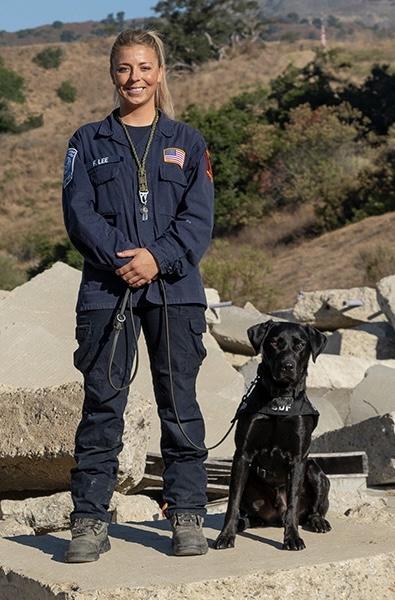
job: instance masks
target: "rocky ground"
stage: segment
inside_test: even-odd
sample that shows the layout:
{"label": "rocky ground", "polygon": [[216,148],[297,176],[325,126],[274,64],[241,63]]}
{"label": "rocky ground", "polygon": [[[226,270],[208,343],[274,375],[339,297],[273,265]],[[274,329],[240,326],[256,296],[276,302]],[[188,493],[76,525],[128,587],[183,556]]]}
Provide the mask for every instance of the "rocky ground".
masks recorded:
{"label": "rocky ground", "polygon": [[[337,485],[331,490],[330,510],[340,522],[383,526],[393,529],[395,508],[395,275],[379,281],[375,288],[332,289],[301,293],[294,307],[262,315],[250,302],[243,308],[234,306],[218,307],[221,300],[214,289],[206,290],[209,307],[206,312],[208,328],[203,339],[208,352],[198,378],[197,393],[207,425],[207,443],[212,444],[226,430],[244,392],[254,377],[259,358],[255,356],[246,333],[249,326],[272,319],[310,324],[327,333],[328,343],[325,350],[309,368],[307,384],[309,397],[321,412],[320,420],[311,448],[314,453],[365,452],[368,460],[367,473],[361,475],[359,487]],[[69,472],[73,462],[74,433],[79,420],[83,396],[81,377],[73,365],[75,315],[74,308],[80,273],[65,264],[56,263],[53,267],[13,291],[0,293],[0,402],[2,418],[0,425],[0,537],[35,536],[68,529],[71,500],[69,489]],[[121,456],[116,490],[111,503],[114,524],[161,521],[163,516],[153,494],[141,484],[146,468],[146,453],[159,453],[159,425],[156,414],[145,345],[142,336],[139,341],[140,371],[131,390],[125,417],[124,447]],[[231,436],[213,455],[217,458],[230,458],[235,445]],[[225,511],[226,499],[217,499],[209,509],[210,514]]]}

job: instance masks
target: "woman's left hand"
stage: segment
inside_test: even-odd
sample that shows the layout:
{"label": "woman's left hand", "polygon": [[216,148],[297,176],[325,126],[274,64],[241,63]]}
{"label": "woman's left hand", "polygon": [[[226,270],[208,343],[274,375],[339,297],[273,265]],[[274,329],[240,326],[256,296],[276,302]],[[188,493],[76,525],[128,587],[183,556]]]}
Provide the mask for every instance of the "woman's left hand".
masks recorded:
{"label": "woman's left hand", "polygon": [[127,284],[135,287],[139,287],[148,283],[155,279],[159,272],[159,268],[153,255],[145,248],[134,248],[127,250],[117,252],[117,256],[121,258],[131,257],[131,260],[122,267],[116,270],[115,273],[121,277]]}

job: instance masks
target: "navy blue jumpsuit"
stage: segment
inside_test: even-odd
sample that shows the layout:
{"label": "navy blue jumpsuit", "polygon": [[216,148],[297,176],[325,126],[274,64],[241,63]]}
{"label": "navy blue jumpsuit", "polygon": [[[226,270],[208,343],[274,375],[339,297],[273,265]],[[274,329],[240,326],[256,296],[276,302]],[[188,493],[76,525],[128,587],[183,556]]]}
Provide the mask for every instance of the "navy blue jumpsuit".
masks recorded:
{"label": "navy blue jumpsuit", "polygon": [[[74,354],[74,363],[84,376],[84,400],[81,419],[75,435],[75,466],[71,470],[71,490],[74,507],[71,518],[87,516],[110,522],[109,504],[115,487],[124,426],[123,415],[127,400],[127,390],[117,392],[109,384],[107,374],[113,320],[128,285],[114,271],[128,262],[131,258],[118,258],[116,252],[136,247],[145,247],[153,254],[160,268],[160,276],[165,286],[168,305],[175,400],[185,431],[196,444],[204,447],[204,423],[196,398],[195,385],[199,367],[207,353],[201,339],[206,327],[204,312],[207,304],[198,264],[209,245],[213,228],[214,194],[211,168],[206,144],[200,133],[186,124],[169,119],[161,112],[146,164],[148,183],[148,220],[142,221],[138,191],[137,168],[124,131],[113,113],[100,122],[90,123],[78,129],[70,140],[65,161],[63,192],[64,221],[70,239],[85,259],[78,297],[76,336],[78,347]],[[165,465],[163,496],[169,516],[175,512],[205,513],[207,479],[204,464],[208,452],[192,448],[179,431],[171,403],[165,332],[163,324],[163,303],[158,280],[144,286],[133,289],[133,311],[138,335],[143,328],[149,354],[153,384],[161,426],[161,450]],[[113,379],[117,386],[125,385],[129,379],[135,351],[129,314],[125,331],[121,334],[114,360]],[[128,127],[141,160],[148,138],[150,127]]]}

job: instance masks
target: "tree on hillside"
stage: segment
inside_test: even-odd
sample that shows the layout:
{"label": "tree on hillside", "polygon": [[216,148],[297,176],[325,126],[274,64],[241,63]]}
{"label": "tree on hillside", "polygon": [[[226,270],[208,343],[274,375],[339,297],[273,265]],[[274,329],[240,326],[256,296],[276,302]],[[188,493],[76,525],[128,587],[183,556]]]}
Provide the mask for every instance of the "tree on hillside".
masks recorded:
{"label": "tree on hillside", "polygon": [[347,101],[354,107],[358,109],[364,116],[369,118],[372,124],[373,130],[380,135],[385,135],[393,123],[395,123],[395,73],[389,71],[389,65],[375,65],[372,69],[370,74],[361,87],[351,83],[343,93],[343,99]]}
{"label": "tree on hillside", "polygon": [[188,65],[199,64],[211,58],[222,58],[226,46],[237,43],[240,39],[258,39],[260,24],[258,3],[254,0],[160,0],[153,9],[159,16],[161,20],[159,27],[166,39],[169,50],[169,58],[172,63],[182,62]]}
{"label": "tree on hillside", "polygon": [[290,111],[300,105],[307,103],[314,109],[324,105],[333,106],[341,103],[342,99],[340,94],[344,78],[343,71],[348,72],[350,65],[339,61],[336,51],[324,52],[317,49],[315,58],[303,67],[298,68],[290,64],[281,75],[271,82],[271,90],[270,99],[274,101],[276,105],[268,113],[269,120],[284,125],[289,119]]}

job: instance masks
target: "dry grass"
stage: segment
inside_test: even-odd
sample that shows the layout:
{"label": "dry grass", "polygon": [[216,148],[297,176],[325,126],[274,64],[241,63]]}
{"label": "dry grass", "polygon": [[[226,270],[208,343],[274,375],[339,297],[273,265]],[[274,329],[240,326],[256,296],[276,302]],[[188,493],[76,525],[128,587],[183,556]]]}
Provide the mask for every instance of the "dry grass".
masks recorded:
{"label": "dry grass", "polygon": [[[0,53],[7,65],[25,77],[26,104],[14,106],[18,121],[23,121],[29,113],[44,113],[44,127],[18,135],[2,135],[2,159],[0,169],[0,223],[1,235],[0,250],[16,256],[20,255],[27,236],[33,233],[48,234],[54,239],[64,234],[60,197],[64,155],[68,138],[82,123],[99,120],[111,111],[113,87],[108,74],[108,58],[112,39],[97,39],[83,43],[55,44],[64,47],[65,58],[58,70],[43,70],[30,60],[46,45],[2,47]],[[318,239],[297,244],[297,237],[309,229],[314,218],[311,207],[303,207],[292,213],[275,214],[241,236],[240,242],[248,241],[257,247],[269,251],[273,261],[273,286],[281,290],[280,302],[285,305],[291,302],[297,290],[302,287],[309,289],[335,284],[350,285],[361,280],[360,272],[348,258],[355,243],[361,250],[364,229],[373,219]],[[204,65],[194,73],[174,76],[170,82],[178,115],[191,103],[219,106],[231,97],[260,83],[264,85],[282,72],[290,61],[301,67],[312,58],[317,42],[309,41],[291,43],[269,42],[265,48],[231,55],[225,60]],[[353,70],[356,79],[363,77],[369,72],[372,63],[379,59],[395,66],[395,48],[391,41],[372,39],[366,36],[340,45],[345,56],[357,57]],[[366,230],[366,236],[372,236],[376,242],[386,236],[394,242],[394,215],[389,223],[386,216],[377,218],[381,227]],[[77,89],[77,101],[72,104],[65,104],[57,97],[56,88],[67,78]],[[292,251],[282,241],[294,238]],[[343,268],[339,268],[339,259],[344,261]]]}

